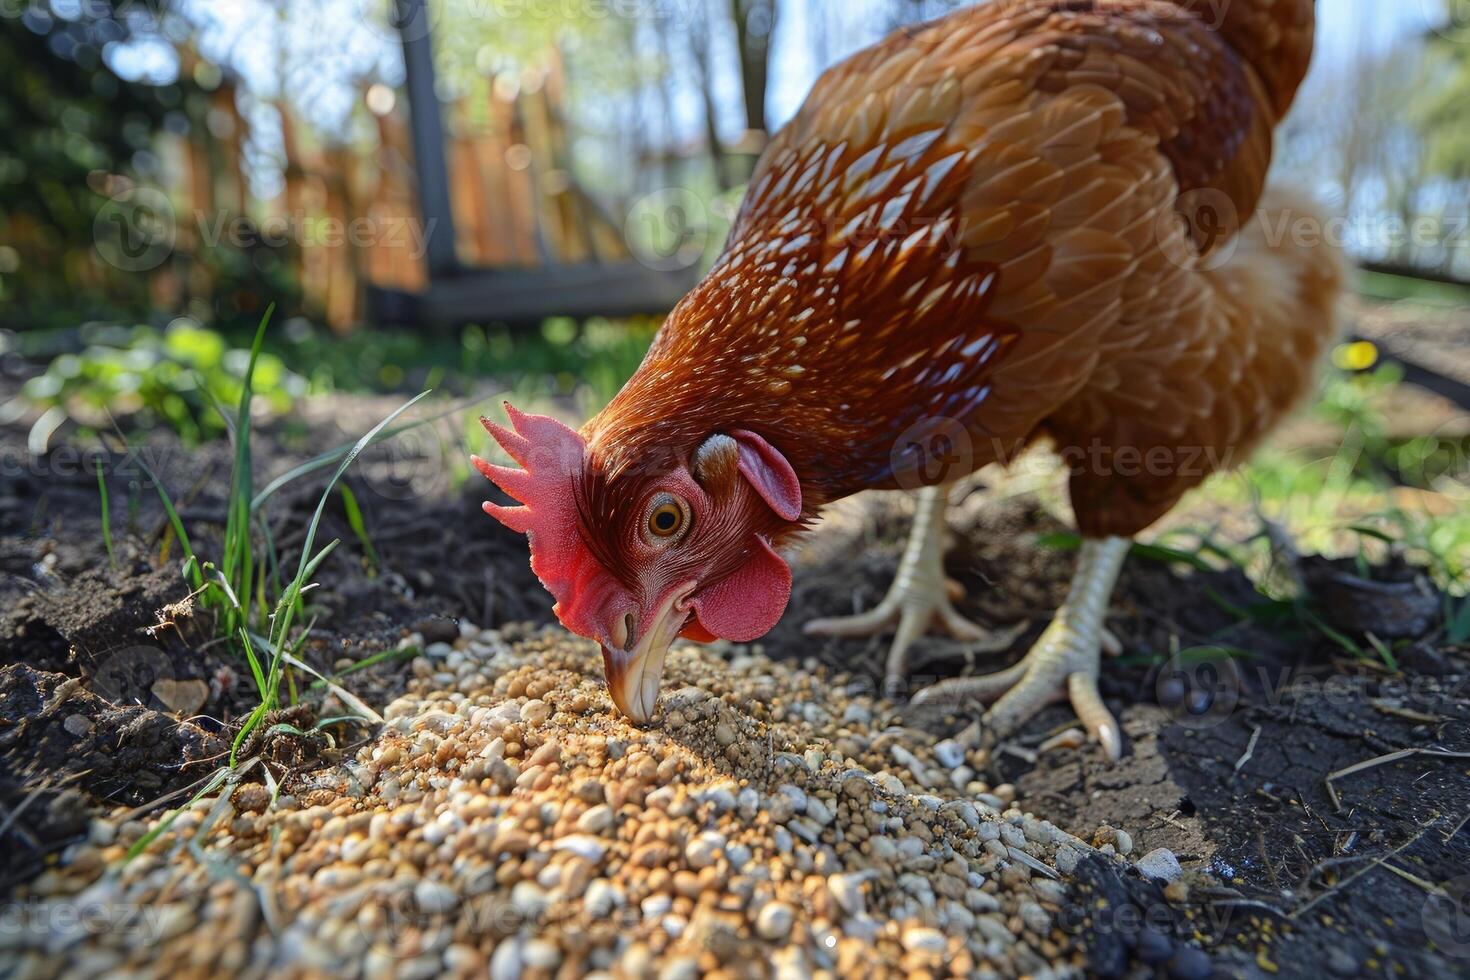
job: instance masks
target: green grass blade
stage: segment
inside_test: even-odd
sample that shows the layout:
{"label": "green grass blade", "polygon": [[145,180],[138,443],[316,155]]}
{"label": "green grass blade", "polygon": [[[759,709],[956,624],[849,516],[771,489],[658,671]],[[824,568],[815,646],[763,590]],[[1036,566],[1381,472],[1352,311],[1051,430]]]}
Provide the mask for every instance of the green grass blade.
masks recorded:
{"label": "green grass blade", "polygon": [[394,420],[430,393],[427,389],[407,402],[377,424],[354,444],[339,464],[323,492],[308,528],[302,551],[297,577],[298,584],[305,570],[317,530],[331,492],[345,472],[367,446]]}
{"label": "green grass blade", "polygon": [[164,488],[162,482],[140,454],[135,454],[134,459],[152,484],[161,501],[174,533],[184,552],[187,566],[191,567],[191,581],[196,590],[204,588],[204,582],[200,563],[195,554],[182,522],[171,499]]}
{"label": "green grass blade", "polygon": [[[350,453],[359,452],[365,447],[360,441],[356,444],[339,446],[312,458],[270,481],[254,498],[251,504],[252,510],[257,510],[277,492],[294,481],[331,465]],[[458,403],[443,411],[418,420],[385,430],[375,435],[368,445],[386,441],[398,435],[432,423],[487,400],[479,398]],[[414,399],[414,403],[430,392],[426,391]]]}
{"label": "green grass blade", "polygon": [[421,651],[417,646],[411,646],[387,649],[357,661],[332,676],[311,683],[310,688],[322,687],[325,683],[338,681],[352,674],[384,662],[418,656]]}
{"label": "green grass blade", "polygon": [[1368,537],[1390,545],[1397,543],[1395,538],[1391,535],[1379,529],[1358,524],[1349,525],[1347,529],[1361,536]]}
{"label": "green grass blade", "polygon": [[263,700],[250,714],[233,740],[231,746],[229,761],[230,768],[234,766],[239,749],[247,737],[262,721],[268,710]]}
{"label": "green grass blade", "polygon": [[1309,627],[1315,630],[1357,659],[1370,659],[1362,647],[1345,634],[1328,625],[1313,613],[1303,610],[1302,619]]}
{"label": "green grass blade", "polygon": [[1037,547],[1051,550],[1066,551],[1072,551],[1080,548],[1082,541],[1080,536],[1071,532],[1054,532],[1038,536],[1036,540]]}
{"label": "green grass blade", "polygon": [[246,738],[278,704],[280,679],[289,651],[290,628],[308,580],[339,542],[334,540],[314,555],[312,550],[324,511],[333,491],[346,471],[366,446],[397,418],[431,392],[425,390],[387,416],[360,438],[342,458],[322,493],[307,529],[295,576],[287,585],[277,604],[269,636],[270,666],[265,678],[265,691],[261,703],[250,714],[232,742],[230,757],[232,763]]}
{"label": "green grass blade", "polygon": [[264,698],[268,688],[266,677],[254,649],[248,630],[242,627],[239,632],[251,671],[259,693]]}
{"label": "green grass blade", "polygon": [[[1208,571],[1212,570],[1210,565],[1197,555],[1157,544],[1133,543],[1130,548],[1130,555],[1166,564],[1184,564],[1201,571]],[[1071,551],[1078,550],[1083,542],[1081,536],[1073,532],[1054,532],[1037,536],[1036,545],[1041,548],[1060,551]]]}
{"label": "green grass blade", "polygon": [[1380,638],[1370,632],[1365,637],[1383,662],[1391,671],[1397,673],[1399,669],[1397,660],[1391,648]]}
{"label": "green grass blade", "polygon": [[347,484],[343,483],[340,488],[348,523],[363,549],[364,555],[368,563],[370,573],[375,574],[380,566],[379,559],[368,534],[363,515],[355,495]]}
{"label": "green grass blade", "polygon": [[272,676],[271,693],[275,693],[278,680],[276,675],[281,659],[289,650],[286,642],[291,622],[300,604],[300,597],[312,587],[305,583],[322,562],[335,548],[340,541],[333,540],[302,568],[297,577],[288,586],[278,603],[271,629],[270,646],[272,653]]}
{"label": "green grass blade", "polygon": [[204,393],[211,406],[224,422],[227,428],[229,438],[233,445],[236,429],[236,423],[218,397],[207,386],[207,380],[202,372],[195,370],[193,374],[197,388]]}
{"label": "green grass blade", "polygon": [[229,767],[218,770],[184,806],[171,812],[130,846],[123,857],[123,863],[130,861],[145,850],[151,843],[168,830],[178,817],[200,800],[223,785],[232,773],[234,764],[233,757]]}
{"label": "green grass blade", "polygon": [[1130,549],[1130,554],[1165,564],[1185,564],[1198,571],[1211,571],[1211,566],[1196,554],[1156,544],[1134,543]]}
{"label": "green grass blade", "polygon": [[[322,549],[301,571],[278,602],[270,637],[265,639],[266,647],[270,654],[269,670],[256,682],[261,685],[261,702],[248,716],[232,743],[230,757],[232,766],[240,747],[248,736],[279,703],[279,687],[284,665],[291,651],[287,649],[286,638],[301,594],[306,590],[303,583],[339,543],[334,540]],[[248,646],[250,640],[248,632],[242,629],[241,632]],[[253,647],[247,647],[253,662],[255,658]]]}
{"label": "green grass blade", "polygon": [[253,461],[251,449],[251,413],[254,377],[264,339],[274,308],[273,303],[262,317],[252,342],[249,359],[242,381],[241,393],[233,428],[235,455],[228,501],[228,513],[223,543],[222,567],[224,575],[236,593],[249,596],[252,579],[251,500],[253,493]]}
{"label": "green grass blade", "polygon": [[111,531],[110,500],[103,469],[100,460],[96,460],[95,464],[100,500],[101,530],[110,568],[116,569],[116,561],[113,540]]}

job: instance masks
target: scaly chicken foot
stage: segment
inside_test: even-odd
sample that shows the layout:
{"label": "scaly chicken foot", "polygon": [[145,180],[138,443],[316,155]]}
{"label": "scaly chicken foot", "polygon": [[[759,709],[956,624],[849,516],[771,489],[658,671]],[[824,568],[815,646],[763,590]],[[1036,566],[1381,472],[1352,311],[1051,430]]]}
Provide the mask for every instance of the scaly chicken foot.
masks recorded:
{"label": "scaly chicken foot", "polygon": [[1079,719],[1114,762],[1122,755],[1121,729],[1098,692],[1100,650],[1117,643],[1103,626],[1110,598],[1131,542],[1125,538],[1084,539],[1068,596],[1045,631],[1021,661],[995,674],[942,682],[916,694],[913,700],[915,704],[971,699],[995,703],[981,719],[981,725],[997,737],[1009,733],[1065,691]]}
{"label": "scaly chicken foot", "polygon": [[816,619],[805,624],[804,633],[837,637],[865,637],[895,629],[885,669],[885,690],[892,691],[902,689],[909,675],[909,653],[915,641],[936,624],[956,638],[972,645],[968,652],[992,653],[1007,650],[1028,626],[1026,622],[996,633],[970,621],[955,610],[951,601],[964,591],[945,576],[943,567],[944,537],[947,530],[944,517],[948,501],[948,485],[922,488],[917,495],[913,527],[892,585],[878,605],[866,612],[852,616]]}

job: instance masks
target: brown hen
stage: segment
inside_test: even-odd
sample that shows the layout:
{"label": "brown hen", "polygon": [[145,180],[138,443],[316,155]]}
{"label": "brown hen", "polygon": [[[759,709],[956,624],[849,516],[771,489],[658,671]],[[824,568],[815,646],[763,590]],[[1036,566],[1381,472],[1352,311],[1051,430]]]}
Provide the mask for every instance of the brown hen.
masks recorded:
{"label": "brown hen", "polygon": [[1213,471],[1240,460],[1309,387],[1314,364],[1332,336],[1343,273],[1338,253],[1321,245],[1321,218],[1308,202],[1263,190],[1275,130],[1305,72],[1312,48],[1313,0],[1236,0],[1226,5],[1145,0],[1001,0],[898,33],[828,71],[763,156],[721,259],[669,317],[639,370],[607,408],[578,432],[515,412],[516,431],[489,427],[526,471],[480,466],[526,507],[486,509],[530,537],[533,562],[567,627],[601,642],[613,700],[636,720],[652,715],[664,654],[675,636],[750,640],[775,625],[789,597],[790,573],[775,551],[826,503],[868,488],[920,488],[914,533],[889,596],[867,615],[808,624],[813,631],[850,635],[896,626],[888,674],[901,679],[909,646],[933,622],[989,648],[1004,645],[955,613],[946,594],[941,542],[947,485],[1046,436],[1071,466],[1070,494],[1084,543],[1071,594],[1035,647],[1012,669],[921,693],[999,699],[984,719],[991,732],[1006,732],[1062,690],[1112,758],[1121,750],[1118,727],[1096,692],[1108,599],[1131,539]]}

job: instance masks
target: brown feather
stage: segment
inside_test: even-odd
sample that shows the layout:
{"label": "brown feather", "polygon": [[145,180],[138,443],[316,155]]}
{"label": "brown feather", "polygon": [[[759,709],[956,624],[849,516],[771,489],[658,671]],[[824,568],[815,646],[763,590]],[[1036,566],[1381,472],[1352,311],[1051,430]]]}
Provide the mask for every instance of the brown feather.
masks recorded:
{"label": "brown feather", "polygon": [[[1307,386],[1312,362],[1331,334],[1340,267],[1330,250],[1269,243],[1257,220],[1275,126],[1304,74],[1312,46],[1312,0],[1233,0],[1228,5],[1158,0],[1024,0],[982,5],[891,37],[827,72],[763,156],[719,262],[670,316],[634,378],[583,432],[611,487],[666,455],[687,460],[709,435],[741,428],[757,432],[787,456],[800,478],[807,510],[860,489],[896,486],[905,476],[902,433],[935,418],[955,419],[973,443],[963,465],[974,469],[1045,433],[1072,451],[1098,442],[1110,450],[1242,454]],[[1220,464],[1133,475],[1090,463],[1073,480],[1074,502],[1084,531],[1133,534]],[[1297,202],[1266,208],[1265,216],[1313,214]]]}

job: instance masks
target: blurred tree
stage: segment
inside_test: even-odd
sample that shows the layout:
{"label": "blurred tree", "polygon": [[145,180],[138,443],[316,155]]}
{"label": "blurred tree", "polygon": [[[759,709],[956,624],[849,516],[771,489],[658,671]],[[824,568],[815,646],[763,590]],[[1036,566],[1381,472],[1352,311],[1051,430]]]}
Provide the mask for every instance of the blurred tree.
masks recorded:
{"label": "blurred tree", "polygon": [[181,111],[186,94],[178,84],[149,85],[123,79],[109,66],[105,55],[110,46],[123,44],[157,20],[149,9],[127,0],[93,1],[66,5],[68,16],[60,16],[46,3],[32,3],[21,14],[0,14],[0,104],[0,130],[7,134],[0,148],[0,321],[17,326],[31,326],[40,318],[94,314],[105,307],[147,308],[147,281],[108,266],[94,248],[94,222],[107,200],[125,188],[118,175],[154,171],[159,163],[151,153],[153,135],[164,127],[186,125]]}
{"label": "blurred tree", "polygon": [[572,174],[583,186],[619,196],[633,192],[638,169],[627,165],[628,132],[618,123],[629,118],[623,110],[630,106],[642,130],[633,141],[636,154],[655,151],[650,131],[666,130],[670,121],[644,119],[639,96],[646,91],[656,94],[666,66],[642,31],[666,31],[674,22],[671,17],[645,23],[622,12],[630,5],[617,3],[487,3],[482,0],[429,0],[434,30],[435,63],[441,99],[467,107],[486,106],[492,86],[511,94],[526,85],[537,86],[549,72],[564,73],[563,105],[566,117],[557,121],[568,127],[573,152],[570,161]]}
{"label": "blurred tree", "polygon": [[732,19],[735,25],[740,58],[746,126],[748,130],[764,132],[769,130],[767,115],[767,96],[772,44],[777,22],[777,0],[730,0]]}
{"label": "blurred tree", "polygon": [[[1428,149],[1427,164],[1431,171],[1454,181],[1470,180],[1470,44],[1438,36],[1429,46],[1432,71],[1438,82],[1435,90],[1424,106],[1420,116],[1425,124]],[[1466,35],[1470,39],[1470,23],[1465,27]]]}
{"label": "blurred tree", "polygon": [[706,141],[713,164],[717,188],[721,193],[730,190],[734,184],[729,156],[719,134],[719,119],[715,94],[716,82],[714,64],[711,48],[711,32],[706,24],[704,29],[690,30],[688,39],[690,51],[696,70],[696,81],[701,98]]}
{"label": "blurred tree", "polygon": [[1429,79],[1429,95],[1417,114],[1425,145],[1425,172],[1442,183],[1439,210],[1440,235],[1416,258],[1443,273],[1464,279],[1470,276],[1470,180],[1470,6],[1460,3],[1448,5],[1449,19],[1439,24],[1427,44],[1426,73]]}
{"label": "blurred tree", "polygon": [[0,102],[0,129],[8,136],[0,148],[0,323],[24,327],[72,325],[82,320],[162,319],[186,312],[201,321],[257,318],[268,298],[292,305],[297,289],[275,246],[265,244],[245,213],[246,193],[242,154],[244,122],[236,108],[234,77],[194,52],[192,27],[172,0],[34,0],[18,14],[0,5],[0,10]]}

